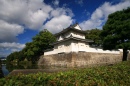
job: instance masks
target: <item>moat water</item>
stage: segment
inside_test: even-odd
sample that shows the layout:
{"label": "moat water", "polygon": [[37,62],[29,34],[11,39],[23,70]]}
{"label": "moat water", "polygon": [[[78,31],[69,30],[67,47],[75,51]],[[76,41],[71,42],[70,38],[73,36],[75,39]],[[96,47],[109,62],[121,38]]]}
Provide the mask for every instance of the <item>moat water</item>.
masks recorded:
{"label": "moat water", "polygon": [[9,65],[3,64],[1,65],[0,74],[0,78],[6,76],[11,72],[16,69],[38,69],[38,66],[36,65],[31,65],[27,66],[23,65],[25,66],[19,65]]}
{"label": "moat water", "polygon": [[0,70],[0,78],[1,78],[6,76],[14,70],[18,70],[21,69],[19,70],[24,69],[41,69],[45,70],[45,72],[49,71],[47,72],[53,72],[64,71],[69,69],[71,68],[63,67],[52,67],[46,66],[48,67],[43,66],[31,65],[13,65],[9,64],[11,65],[2,64],[1,66],[2,66]]}

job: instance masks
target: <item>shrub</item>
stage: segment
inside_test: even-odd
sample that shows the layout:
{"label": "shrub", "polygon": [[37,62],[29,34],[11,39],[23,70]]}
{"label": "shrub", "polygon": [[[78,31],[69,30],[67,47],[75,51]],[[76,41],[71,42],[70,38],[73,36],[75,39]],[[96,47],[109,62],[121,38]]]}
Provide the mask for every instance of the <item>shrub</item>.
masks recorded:
{"label": "shrub", "polygon": [[92,86],[122,86],[127,85],[125,86],[130,86],[130,61],[126,61],[128,62],[123,62],[115,65],[113,66],[105,66],[90,68],[83,68],[70,70],[65,72],[51,73],[43,73],[31,74],[27,75],[19,74],[16,76],[12,76],[10,75],[4,78],[0,79],[0,86],[4,86],[2,85],[9,86],[18,86],[16,85],[22,86],[26,85],[27,86],[85,86],[83,85]]}

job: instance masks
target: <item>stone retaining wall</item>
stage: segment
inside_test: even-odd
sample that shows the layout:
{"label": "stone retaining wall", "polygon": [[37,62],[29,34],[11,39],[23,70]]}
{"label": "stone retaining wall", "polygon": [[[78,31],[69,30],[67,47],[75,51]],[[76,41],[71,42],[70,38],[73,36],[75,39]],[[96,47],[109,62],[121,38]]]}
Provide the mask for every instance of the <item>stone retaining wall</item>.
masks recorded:
{"label": "stone retaining wall", "polygon": [[[101,53],[85,52],[81,52],[75,53],[77,52],[73,52],[71,53],[67,53],[55,54],[51,55],[41,56],[39,61],[38,64],[39,65],[55,66],[59,66],[70,67],[81,67],[95,65],[110,64],[112,64],[117,63],[122,61],[122,53],[118,54],[109,54]],[[128,59],[130,59],[130,55],[128,55]]]}

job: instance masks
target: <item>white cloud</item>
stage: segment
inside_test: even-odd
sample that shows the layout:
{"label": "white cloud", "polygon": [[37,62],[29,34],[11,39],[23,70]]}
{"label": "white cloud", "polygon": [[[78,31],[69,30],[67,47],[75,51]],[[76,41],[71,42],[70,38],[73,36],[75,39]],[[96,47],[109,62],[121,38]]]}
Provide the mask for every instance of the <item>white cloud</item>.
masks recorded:
{"label": "white cloud", "polygon": [[48,4],[47,6],[44,2],[43,4],[43,0],[8,0],[10,1],[5,0],[1,0],[0,3],[0,19],[10,22],[16,23],[21,25],[25,25],[27,27],[31,29],[39,29],[39,27],[41,27],[43,23],[44,22],[45,22],[48,17],[49,19],[49,13],[52,9]]}
{"label": "white cloud", "polygon": [[4,20],[0,20],[0,42],[6,42],[4,41],[9,42],[16,41],[17,38],[15,37],[17,36],[22,33],[23,33],[24,29],[23,27],[17,24],[15,24],[11,23],[13,24],[3,21]]}
{"label": "white cloud", "polygon": [[[10,47],[11,45],[13,46],[13,43],[9,43],[12,42],[16,42],[18,35],[24,33],[25,27],[26,29],[37,30],[42,30],[40,29],[44,27],[46,28],[50,27],[49,30],[52,32],[58,32],[54,30],[58,29],[59,32],[62,28],[64,28],[71,24],[73,20],[72,17],[74,16],[72,12],[69,8],[63,7],[59,7],[59,0],[55,0],[54,3],[55,7],[53,7],[44,3],[44,0],[0,0],[0,43],[4,43],[4,45],[2,44],[0,44],[0,53],[1,55],[1,50],[3,50],[2,52],[6,50],[7,51],[16,51],[20,49],[18,48]],[[6,44],[10,45],[10,46],[2,47]],[[21,46],[16,43],[14,45]],[[4,53],[8,54],[9,52],[8,53],[4,52]],[[52,26],[53,26],[55,27],[51,27]]]}
{"label": "white cloud", "polygon": [[30,28],[33,29],[38,29],[43,25],[43,21],[44,23],[48,17],[50,16],[42,11],[43,10],[39,10],[36,12],[29,12],[29,15],[27,16],[31,16],[31,18],[27,20],[25,20],[25,25]]}
{"label": "white cloud", "polygon": [[24,32],[24,28],[26,27],[30,29],[36,30],[37,29],[39,30],[42,26],[44,22],[48,19],[50,14],[48,13],[53,9],[50,5],[46,5],[43,1],[44,0],[0,0],[0,42],[13,42],[17,40],[16,36],[17,36],[22,33]]}
{"label": "white cloud", "polygon": [[59,4],[59,0],[56,0],[53,2],[54,6],[58,6]]}
{"label": "white cloud", "polygon": [[62,15],[61,16],[55,17],[53,18],[49,21],[43,26],[44,29],[48,29],[50,31],[54,33],[56,33],[62,30],[64,29],[62,28],[65,28],[69,26],[71,24],[72,24],[73,21],[70,16]]}
{"label": "white cloud", "polygon": [[[57,18],[63,15],[65,15],[69,18],[67,22],[69,22],[69,25],[72,20],[73,15],[72,11],[68,8],[63,7],[59,8],[59,7],[54,8],[51,6],[44,3],[43,0],[0,0],[0,20],[3,21],[8,24],[15,27],[15,31],[11,28],[6,26],[6,29],[3,29],[5,26],[2,25],[0,28],[1,32],[0,33],[7,33],[5,34],[9,33],[8,35],[2,34],[0,34],[1,36],[0,41],[4,41],[1,39],[5,39],[7,41],[11,42],[14,41],[15,37],[16,36],[23,32],[23,26],[29,29],[35,30],[39,30],[43,27],[43,23],[44,25],[48,20],[53,21],[53,19]],[[55,0],[54,3],[56,5],[60,4],[59,3],[59,0]],[[9,40],[10,38],[14,40]],[[17,31],[22,30],[19,32]],[[9,39],[6,39],[7,38],[9,37]],[[63,25],[65,24],[60,24]],[[12,32],[13,31],[15,32]]]}
{"label": "white cloud", "polygon": [[71,17],[75,16],[74,15],[72,12],[69,8],[57,8],[53,10],[52,10],[50,14],[51,17],[57,17],[62,15],[66,15]]}
{"label": "white cloud", "polygon": [[43,23],[44,22],[48,19],[46,18],[49,18],[49,13],[52,9],[52,7],[49,7],[51,6],[45,4],[44,2],[43,4],[43,0],[7,0],[9,1],[5,0],[0,0],[0,19],[10,22],[15,23],[22,25],[24,25],[29,28],[32,29],[39,29],[39,27],[41,27]]}
{"label": "white cloud", "polygon": [[12,42],[14,43],[2,42],[4,43],[0,43],[0,48],[10,48],[21,49],[25,47],[25,44],[23,44]]}
{"label": "white cloud", "polygon": [[3,57],[8,55],[12,52],[19,51],[25,47],[25,44],[23,44],[12,42],[14,43],[2,42],[4,43],[0,43],[0,57],[3,56]]}
{"label": "white cloud", "polygon": [[65,15],[66,14],[66,10],[65,10],[61,8],[57,8],[57,9],[51,11],[51,16],[53,17],[57,17],[61,15]]}
{"label": "white cloud", "polygon": [[69,25],[73,23],[74,19],[71,18],[74,16],[74,15],[72,11],[68,8],[66,8],[62,7],[64,8],[59,8],[53,9],[50,13],[50,18],[51,16],[50,20],[45,23],[42,27],[42,29],[48,29],[50,32],[55,33],[56,33],[60,31],[64,29],[62,28],[65,28],[69,26]]}
{"label": "white cloud", "polygon": [[101,28],[104,23],[106,22],[108,15],[116,11],[122,10],[123,9],[127,9],[125,8],[130,7],[130,1],[124,1],[126,2],[121,2],[117,4],[113,5],[109,2],[106,2],[98,8],[93,12],[90,19],[82,22],[81,21],[80,25],[84,30],[97,28]]}

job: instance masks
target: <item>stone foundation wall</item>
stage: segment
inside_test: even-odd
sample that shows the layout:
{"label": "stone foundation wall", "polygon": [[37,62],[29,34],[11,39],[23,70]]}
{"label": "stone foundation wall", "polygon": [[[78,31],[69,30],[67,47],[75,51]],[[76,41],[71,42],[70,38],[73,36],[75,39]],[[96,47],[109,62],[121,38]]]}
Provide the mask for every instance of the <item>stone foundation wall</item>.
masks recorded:
{"label": "stone foundation wall", "polygon": [[[117,63],[122,61],[122,53],[118,54],[110,54],[106,53],[108,54],[103,53],[99,53],[87,52],[81,52],[75,53],[77,52],[73,52],[71,53],[67,53],[57,54],[51,55],[41,56],[39,61],[38,64],[39,65],[55,66],[59,66],[70,67],[81,67],[95,65],[110,64],[112,64]],[[129,58],[127,59],[130,59],[130,55],[128,55]]]}

